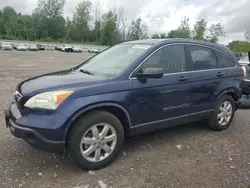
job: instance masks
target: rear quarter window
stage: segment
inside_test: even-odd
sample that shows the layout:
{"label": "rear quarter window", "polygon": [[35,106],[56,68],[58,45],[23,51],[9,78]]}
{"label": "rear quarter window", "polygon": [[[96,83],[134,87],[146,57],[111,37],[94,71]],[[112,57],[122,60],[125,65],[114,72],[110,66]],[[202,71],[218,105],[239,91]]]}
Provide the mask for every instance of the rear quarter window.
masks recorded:
{"label": "rear quarter window", "polygon": [[219,67],[222,68],[234,67],[236,66],[236,62],[234,62],[231,58],[224,54],[220,52],[216,51],[215,52],[219,63]]}

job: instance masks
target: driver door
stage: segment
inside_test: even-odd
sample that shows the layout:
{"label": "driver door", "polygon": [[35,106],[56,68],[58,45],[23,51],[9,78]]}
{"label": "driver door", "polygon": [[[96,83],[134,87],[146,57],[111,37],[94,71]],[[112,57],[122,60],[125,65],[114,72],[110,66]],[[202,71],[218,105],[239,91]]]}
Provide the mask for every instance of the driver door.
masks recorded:
{"label": "driver door", "polygon": [[162,68],[164,74],[162,78],[151,78],[143,79],[133,78],[133,111],[133,121],[135,125],[135,133],[138,134],[172,126],[178,124],[183,124],[188,123],[190,119],[189,115],[190,105],[190,95],[191,85],[190,81],[191,73],[188,71],[189,67],[186,63],[185,52],[185,46],[181,44],[177,44],[175,45],[167,46],[160,49],[147,59],[137,71],[142,71],[146,68]]}

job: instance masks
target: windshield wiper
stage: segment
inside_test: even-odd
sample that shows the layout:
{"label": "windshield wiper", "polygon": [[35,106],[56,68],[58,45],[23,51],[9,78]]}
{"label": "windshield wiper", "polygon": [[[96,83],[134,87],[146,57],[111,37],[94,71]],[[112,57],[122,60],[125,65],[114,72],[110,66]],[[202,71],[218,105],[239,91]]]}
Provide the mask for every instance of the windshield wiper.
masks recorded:
{"label": "windshield wiper", "polygon": [[95,75],[93,73],[89,71],[84,69],[80,69],[80,72],[91,75]]}

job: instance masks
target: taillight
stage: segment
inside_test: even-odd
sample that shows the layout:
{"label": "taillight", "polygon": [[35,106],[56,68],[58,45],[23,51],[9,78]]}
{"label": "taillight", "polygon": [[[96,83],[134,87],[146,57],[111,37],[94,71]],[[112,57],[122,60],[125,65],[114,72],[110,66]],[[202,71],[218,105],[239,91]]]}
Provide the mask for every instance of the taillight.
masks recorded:
{"label": "taillight", "polygon": [[243,74],[243,78],[241,79],[245,80],[246,78],[246,67],[244,66],[242,66]]}

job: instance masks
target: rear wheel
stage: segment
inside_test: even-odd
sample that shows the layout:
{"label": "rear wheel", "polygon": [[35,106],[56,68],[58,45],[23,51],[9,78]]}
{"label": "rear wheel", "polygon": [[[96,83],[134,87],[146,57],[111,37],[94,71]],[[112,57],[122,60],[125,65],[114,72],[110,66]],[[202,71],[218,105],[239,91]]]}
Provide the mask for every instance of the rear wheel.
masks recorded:
{"label": "rear wheel", "polygon": [[122,125],[116,116],[105,111],[94,111],[82,117],[76,124],[69,136],[67,146],[68,155],[72,162],[82,169],[90,170],[94,170],[102,168],[106,166],[114,160],[119,153],[122,147],[124,140],[124,131]]}
{"label": "rear wheel", "polygon": [[235,103],[234,99],[230,96],[228,95],[224,95],[218,100],[212,117],[210,120],[209,125],[210,128],[214,130],[222,130],[227,129],[230,125],[234,117],[235,109]]}

